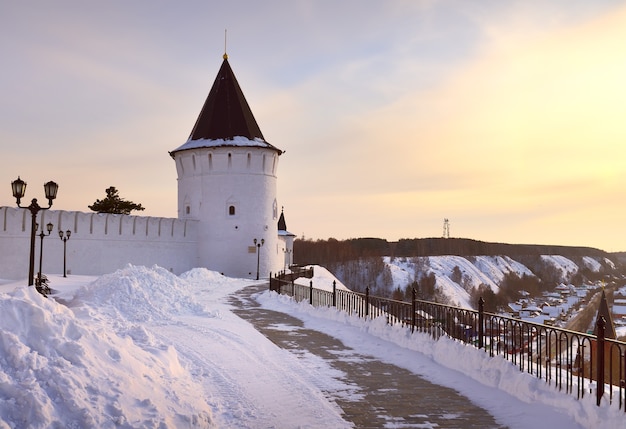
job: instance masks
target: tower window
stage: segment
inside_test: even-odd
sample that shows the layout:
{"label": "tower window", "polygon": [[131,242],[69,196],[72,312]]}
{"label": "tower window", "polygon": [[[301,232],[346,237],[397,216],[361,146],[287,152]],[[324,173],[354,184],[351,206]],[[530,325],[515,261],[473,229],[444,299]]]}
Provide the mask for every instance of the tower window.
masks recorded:
{"label": "tower window", "polygon": [[234,205],[230,205],[228,211],[228,212],[230,216],[234,216],[236,211]]}
{"label": "tower window", "polygon": [[190,206],[186,206],[185,209],[185,214],[189,215],[190,213]]}

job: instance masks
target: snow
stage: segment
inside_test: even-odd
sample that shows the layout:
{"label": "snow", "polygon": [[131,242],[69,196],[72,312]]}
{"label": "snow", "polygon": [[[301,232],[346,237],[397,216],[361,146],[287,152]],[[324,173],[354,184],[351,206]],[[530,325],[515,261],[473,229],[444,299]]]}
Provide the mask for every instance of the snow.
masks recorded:
{"label": "snow", "polygon": [[348,290],[348,288],[342,283],[328,270],[324,267],[315,265],[317,266],[313,266],[314,273],[314,277],[311,279],[303,277],[294,280],[294,283],[304,286],[310,286],[312,280],[315,288],[327,291],[333,291],[333,283],[335,283],[336,289]]}
{"label": "snow", "polygon": [[[47,299],[21,282],[0,285],[0,428],[88,427],[197,428],[334,428],[351,427],[327,392],[338,391],[344,382],[323,360],[308,353],[293,354],[278,347],[233,313],[227,297],[257,281],[228,278],[204,269],[195,269],[178,277],[159,267],[128,266],[121,270],[98,278],[83,276],[49,276],[55,295]],[[382,319],[370,320],[354,318],[330,308],[317,309],[265,290],[257,297],[263,307],[285,312],[304,321],[306,327],[329,333],[356,350],[413,371],[438,384],[453,387],[493,414],[499,423],[511,428],[622,428],[624,413],[606,401],[598,408],[591,393],[581,400],[525,373],[504,360],[449,339],[434,340],[424,335],[389,326]],[[328,282],[331,275],[316,266],[314,284]],[[345,392],[355,391],[355,386],[342,386]]]}
{"label": "snow", "polygon": [[[507,256],[486,256],[466,257],[450,255],[443,256],[431,256],[422,258],[422,268],[424,276],[432,273],[436,276],[437,286],[449,300],[451,304],[466,308],[474,308],[470,294],[472,290],[482,285],[489,286],[496,294],[499,290],[499,285],[507,274],[513,273],[520,277],[524,275],[534,276],[532,271],[522,264]],[[406,286],[415,280],[416,262],[410,258],[396,258],[384,257],[383,261],[389,268],[392,274],[393,284],[392,289],[400,288],[402,291]],[[458,267],[461,277],[460,283],[454,280],[453,270]]]}
{"label": "snow", "polygon": [[541,255],[542,260],[554,266],[560,273],[562,279],[566,279],[577,272],[579,268],[574,262],[563,256],[559,255]]}
{"label": "snow", "polygon": [[255,146],[267,148],[272,146],[260,138],[250,139],[243,136],[236,136],[231,139],[205,139],[189,140],[185,143],[172,151],[172,153],[190,149],[213,147],[222,147],[226,146],[239,147],[248,147]]}
{"label": "snow", "polygon": [[593,272],[598,272],[601,270],[602,266],[600,262],[588,256],[583,256],[583,262],[586,266],[588,268]]}

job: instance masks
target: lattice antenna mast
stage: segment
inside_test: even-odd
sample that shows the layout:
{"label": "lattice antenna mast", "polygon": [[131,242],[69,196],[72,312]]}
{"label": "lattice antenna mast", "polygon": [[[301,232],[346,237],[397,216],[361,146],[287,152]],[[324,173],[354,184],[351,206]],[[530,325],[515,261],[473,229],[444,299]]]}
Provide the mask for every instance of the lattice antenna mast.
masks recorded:
{"label": "lattice antenna mast", "polygon": [[449,238],[450,236],[450,226],[449,219],[445,218],[444,217],[443,232],[443,238]]}

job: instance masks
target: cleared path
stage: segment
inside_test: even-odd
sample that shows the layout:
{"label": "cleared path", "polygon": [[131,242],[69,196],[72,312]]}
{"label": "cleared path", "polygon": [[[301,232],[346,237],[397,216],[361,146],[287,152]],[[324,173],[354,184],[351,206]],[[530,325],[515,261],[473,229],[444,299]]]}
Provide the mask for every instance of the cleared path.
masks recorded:
{"label": "cleared path", "polygon": [[[295,354],[311,353],[318,356],[343,373],[342,382],[355,387],[359,395],[351,395],[350,399],[338,396],[332,392],[326,392],[344,411],[345,419],[354,423],[356,428],[502,428],[487,411],[478,407],[452,389],[436,385],[402,368],[379,361],[372,357],[361,354],[346,346],[338,339],[320,332],[304,328],[302,321],[287,314],[261,308],[252,295],[267,289],[266,285],[245,288],[230,297],[230,303],[235,306],[234,313],[248,321],[260,332],[277,345]],[[287,330],[280,326],[294,327]]]}

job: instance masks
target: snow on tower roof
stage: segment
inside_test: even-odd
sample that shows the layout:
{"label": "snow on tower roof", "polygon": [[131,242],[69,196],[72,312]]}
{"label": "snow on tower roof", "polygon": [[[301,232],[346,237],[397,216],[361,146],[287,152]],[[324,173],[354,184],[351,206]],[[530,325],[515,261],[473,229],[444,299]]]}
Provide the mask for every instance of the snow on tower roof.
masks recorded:
{"label": "snow on tower roof", "polygon": [[228,61],[228,56],[224,54],[222,64],[210,91],[189,137],[187,142],[170,153],[173,157],[175,152],[203,147],[246,146],[259,147],[274,149],[281,155],[281,150],[266,142],[233,72]]}

